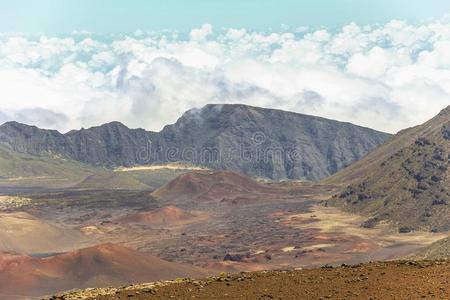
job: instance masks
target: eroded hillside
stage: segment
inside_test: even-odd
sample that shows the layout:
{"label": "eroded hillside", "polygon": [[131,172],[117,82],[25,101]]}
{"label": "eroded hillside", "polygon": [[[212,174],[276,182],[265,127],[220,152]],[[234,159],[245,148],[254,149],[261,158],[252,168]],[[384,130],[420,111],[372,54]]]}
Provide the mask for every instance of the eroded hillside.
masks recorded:
{"label": "eroded hillside", "polygon": [[364,225],[368,227],[372,227],[381,222],[386,221],[393,223],[402,232],[408,232],[412,230],[445,231],[450,230],[450,185],[449,168],[450,146],[450,106],[427,123],[400,133],[387,144],[376,150],[366,158],[331,178],[327,182],[353,182],[344,191],[333,198],[326,204],[338,206],[348,211],[364,214],[370,218]]}

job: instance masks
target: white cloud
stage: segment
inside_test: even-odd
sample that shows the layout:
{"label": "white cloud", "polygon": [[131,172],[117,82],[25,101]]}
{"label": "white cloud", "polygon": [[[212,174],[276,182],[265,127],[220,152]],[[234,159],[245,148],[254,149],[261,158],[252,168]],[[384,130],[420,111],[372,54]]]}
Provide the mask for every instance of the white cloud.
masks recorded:
{"label": "white cloud", "polygon": [[190,35],[191,39],[194,40],[199,41],[203,40],[213,32],[212,25],[210,24],[205,24],[200,28],[191,30]]}
{"label": "white cloud", "polygon": [[238,40],[243,37],[247,34],[247,30],[245,29],[239,29],[229,28],[226,33],[226,37],[232,40]]}
{"label": "white cloud", "polygon": [[317,41],[321,42],[325,42],[329,40],[331,37],[330,33],[326,30],[320,30],[318,31],[317,31],[312,34],[312,38]]}
{"label": "white cloud", "polygon": [[427,65],[434,68],[439,68],[450,69],[450,41],[439,41],[434,44],[434,49],[431,51],[423,51],[419,56],[419,63]]}
{"label": "white cloud", "polygon": [[405,48],[395,49],[394,51],[390,49],[384,49],[378,46],[375,46],[366,53],[356,53],[350,58],[346,67],[348,72],[359,76],[372,78],[375,80],[381,80],[388,70],[392,70],[393,67],[398,66],[398,67],[410,65],[412,62],[409,54]]}
{"label": "white cloud", "polygon": [[274,32],[268,33],[230,28],[213,31],[212,26],[207,24],[190,32],[187,39],[177,32],[150,32],[138,31],[133,36],[105,37],[77,33],[64,38],[17,35],[0,35],[0,120],[14,119],[46,127],[52,127],[65,131],[73,128],[86,127],[114,120],[121,121],[130,126],[158,130],[164,125],[175,121],[184,111],[210,103],[239,103],[297,111],[355,123],[391,132],[423,122],[450,103],[450,27],[448,23],[434,22],[413,26],[397,20],[383,25],[367,25],[361,27],[352,23],[335,32],[323,29],[309,32],[307,28],[297,29],[292,32]]}

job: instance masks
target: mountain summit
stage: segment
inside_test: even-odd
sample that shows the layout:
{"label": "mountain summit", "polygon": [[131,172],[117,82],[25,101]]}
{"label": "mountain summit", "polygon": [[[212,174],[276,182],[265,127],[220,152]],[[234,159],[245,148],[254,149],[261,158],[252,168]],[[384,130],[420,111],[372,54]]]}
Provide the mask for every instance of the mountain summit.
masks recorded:
{"label": "mountain summit", "polygon": [[142,129],[130,129],[121,123],[115,122],[87,129],[74,130],[64,134],[51,130],[46,130],[13,122],[6,123],[0,127],[0,143],[17,152],[37,156],[57,156],[93,165],[110,168],[172,162],[185,162],[217,169],[238,171],[248,175],[276,179],[290,179],[319,180],[337,172],[344,167],[360,159],[389,138],[389,134],[350,124],[291,112],[240,105],[215,105],[211,104],[199,109],[192,109],[183,114],[175,124],[166,126],[158,133],[146,131]]}
{"label": "mountain summit", "polygon": [[[182,145],[186,149],[193,149],[199,164],[201,159],[206,160],[206,165],[218,169],[223,169],[243,172],[247,175],[279,179],[287,178],[292,179],[318,180],[324,178],[361,158],[388,139],[390,135],[350,124],[307,115],[279,110],[261,108],[242,105],[207,105],[201,109],[196,109],[186,112],[174,125],[166,126],[161,133],[160,144],[162,148],[178,148]],[[201,152],[211,148],[218,157],[209,161]]]}

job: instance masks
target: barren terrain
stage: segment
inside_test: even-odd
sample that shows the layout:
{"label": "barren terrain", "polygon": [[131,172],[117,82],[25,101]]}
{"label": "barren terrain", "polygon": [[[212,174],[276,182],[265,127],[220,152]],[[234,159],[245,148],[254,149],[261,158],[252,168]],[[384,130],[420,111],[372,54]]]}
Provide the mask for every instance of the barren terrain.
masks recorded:
{"label": "barren terrain", "polygon": [[[187,276],[183,271],[193,267],[200,274],[218,274],[225,272],[257,271],[283,269],[307,268],[329,264],[353,264],[375,260],[388,260],[411,256],[435,242],[448,236],[444,233],[414,232],[402,234],[387,222],[372,228],[361,227],[367,218],[322,205],[337,190],[334,186],[298,182],[262,183],[232,172],[195,171],[181,176],[155,191],[61,189],[57,190],[5,190],[11,195],[1,197],[0,226],[4,227],[1,249],[4,275],[14,265],[31,280],[21,282],[20,290],[23,297],[49,294],[82,287],[98,287],[129,283],[143,282]],[[109,256],[105,256],[103,264],[94,264],[88,273],[79,273],[76,280],[67,280],[68,260],[63,258],[84,257],[78,253],[91,253],[87,257],[97,258],[106,248],[95,248],[104,244],[125,247],[111,261],[120,262],[120,266],[108,266]],[[139,277],[132,277],[133,256],[141,256],[143,266],[147,258],[160,259],[162,264],[175,263],[180,272],[173,272],[164,276],[157,272],[146,273]],[[2,285],[14,288],[14,276],[4,276]],[[100,250],[97,254],[83,248]],[[130,260],[121,257],[122,253],[127,253]],[[51,277],[35,275],[46,274]]]}
{"label": "barren terrain", "polygon": [[188,280],[131,286],[125,288],[82,291],[78,291],[53,298],[69,300],[76,299],[108,300],[119,299],[231,299],[356,299],[450,299],[450,261],[431,261],[414,262],[401,261],[397,262],[384,262],[353,266],[326,267],[315,269],[288,271],[268,271],[253,273],[242,273],[234,275],[227,274],[202,280]]}

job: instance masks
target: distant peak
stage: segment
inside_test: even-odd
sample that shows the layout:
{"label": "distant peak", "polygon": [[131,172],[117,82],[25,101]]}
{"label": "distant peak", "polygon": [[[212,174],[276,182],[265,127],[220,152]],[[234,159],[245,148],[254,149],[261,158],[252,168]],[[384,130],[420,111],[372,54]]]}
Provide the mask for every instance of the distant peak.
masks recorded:
{"label": "distant peak", "polygon": [[250,106],[239,104],[208,104],[200,108],[193,108],[188,110],[178,119],[177,124],[181,126],[185,125],[186,121],[187,123],[193,122],[201,124],[207,119],[214,119],[223,117],[228,118],[228,115],[238,113],[246,113],[252,110]]}
{"label": "distant peak", "polygon": [[117,127],[128,128],[127,126],[122,123],[118,121],[114,121],[100,125],[100,127]]}
{"label": "distant peak", "polygon": [[28,125],[14,121],[9,121],[4,123],[0,126],[30,126]]}
{"label": "distant peak", "polygon": [[28,125],[23,123],[20,123],[16,121],[8,121],[1,125],[0,126],[2,128],[9,128],[20,129],[31,128],[35,128],[37,129],[38,127],[32,125]]}
{"label": "distant peak", "polygon": [[[204,106],[202,110],[207,109],[225,110],[242,109],[253,109],[258,107],[255,107],[243,104],[208,104]],[[260,109],[262,109],[261,107]]]}
{"label": "distant peak", "polygon": [[[87,128],[81,128],[80,131],[89,131],[101,129],[116,129],[114,128],[124,129],[128,130],[129,128],[127,126],[120,122],[116,121],[113,121],[111,122],[96,126],[93,126],[86,129]],[[73,130],[73,132],[77,132],[79,130]]]}

